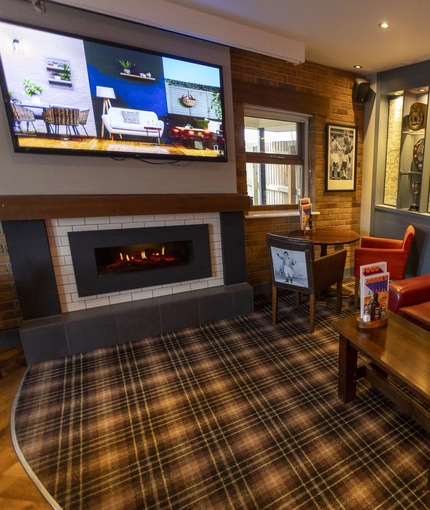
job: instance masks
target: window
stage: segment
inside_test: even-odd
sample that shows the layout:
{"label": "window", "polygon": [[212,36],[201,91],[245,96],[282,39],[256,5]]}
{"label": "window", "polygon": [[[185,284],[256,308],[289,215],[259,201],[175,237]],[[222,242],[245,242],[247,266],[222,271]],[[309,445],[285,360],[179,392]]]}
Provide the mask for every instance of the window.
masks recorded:
{"label": "window", "polygon": [[309,116],[287,112],[247,106],[245,110],[245,133],[247,186],[248,194],[252,197],[253,205],[288,205],[297,204],[299,199],[308,194],[306,177],[307,173],[308,124]]}

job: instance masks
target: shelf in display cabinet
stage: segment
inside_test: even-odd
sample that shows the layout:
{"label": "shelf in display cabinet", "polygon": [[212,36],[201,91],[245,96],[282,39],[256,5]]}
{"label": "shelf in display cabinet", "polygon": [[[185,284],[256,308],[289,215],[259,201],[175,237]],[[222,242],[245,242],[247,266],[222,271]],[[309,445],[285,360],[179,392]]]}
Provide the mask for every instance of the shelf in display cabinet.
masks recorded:
{"label": "shelf in display cabinet", "polygon": [[409,135],[420,136],[424,136],[425,134],[425,129],[421,129],[416,131],[410,130],[403,131],[403,134]]}

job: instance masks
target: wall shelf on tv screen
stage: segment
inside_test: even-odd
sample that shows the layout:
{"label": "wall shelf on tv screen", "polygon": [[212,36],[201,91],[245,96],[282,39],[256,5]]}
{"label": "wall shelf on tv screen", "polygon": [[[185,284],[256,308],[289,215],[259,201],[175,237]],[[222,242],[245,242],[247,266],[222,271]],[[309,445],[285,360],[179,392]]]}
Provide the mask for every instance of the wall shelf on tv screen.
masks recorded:
{"label": "wall shelf on tv screen", "polygon": [[72,82],[70,81],[63,80],[49,79],[49,83],[57,85],[61,85],[65,86],[72,87]]}
{"label": "wall shelf on tv screen", "polygon": [[[57,85],[72,88],[70,64],[69,60],[50,57],[46,57],[46,68],[48,72],[48,80],[51,85]],[[70,79],[63,79],[68,78]]]}
{"label": "wall shelf on tv screen", "polygon": [[133,74],[124,73],[120,73],[120,75],[127,77],[133,78],[137,78],[139,79],[155,81],[155,78],[144,76],[137,75]]}

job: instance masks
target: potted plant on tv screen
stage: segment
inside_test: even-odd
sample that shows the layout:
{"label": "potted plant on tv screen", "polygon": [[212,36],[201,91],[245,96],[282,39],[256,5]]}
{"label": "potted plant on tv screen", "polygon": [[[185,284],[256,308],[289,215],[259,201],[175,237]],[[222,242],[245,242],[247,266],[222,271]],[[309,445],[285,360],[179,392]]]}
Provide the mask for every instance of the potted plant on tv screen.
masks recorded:
{"label": "potted plant on tv screen", "polygon": [[70,81],[71,77],[70,69],[68,65],[69,64],[63,64],[62,67],[62,73],[61,71],[59,75],[61,78],[61,80],[66,81]]}
{"label": "potted plant on tv screen", "polygon": [[8,90],[8,94],[9,100],[11,103],[17,103],[18,101],[18,100],[15,96],[12,90]]}
{"label": "potted plant on tv screen", "polygon": [[211,110],[215,113],[215,115],[218,120],[222,119],[222,111],[221,98],[219,92],[217,92],[213,91],[210,106]]}
{"label": "potted plant on tv screen", "polygon": [[119,60],[118,63],[123,67],[124,73],[129,74],[130,74],[130,70],[136,65],[127,60]]}
{"label": "potted plant on tv screen", "polygon": [[43,88],[39,85],[37,85],[29,79],[24,79],[23,83],[24,89],[25,94],[26,94],[31,98],[31,102],[34,104],[41,104],[40,96],[43,92]]}

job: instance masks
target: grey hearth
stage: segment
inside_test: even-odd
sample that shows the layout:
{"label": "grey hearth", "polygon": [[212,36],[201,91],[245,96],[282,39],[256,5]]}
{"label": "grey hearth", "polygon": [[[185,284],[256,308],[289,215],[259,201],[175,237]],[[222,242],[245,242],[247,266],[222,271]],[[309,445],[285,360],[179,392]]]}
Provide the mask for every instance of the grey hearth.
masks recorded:
{"label": "grey hearth", "polygon": [[96,349],[166,333],[251,313],[253,309],[253,289],[248,283],[217,287],[161,297],[67,313],[56,316],[25,321],[20,330],[21,338],[27,362],[30,366],[36,363]]}

